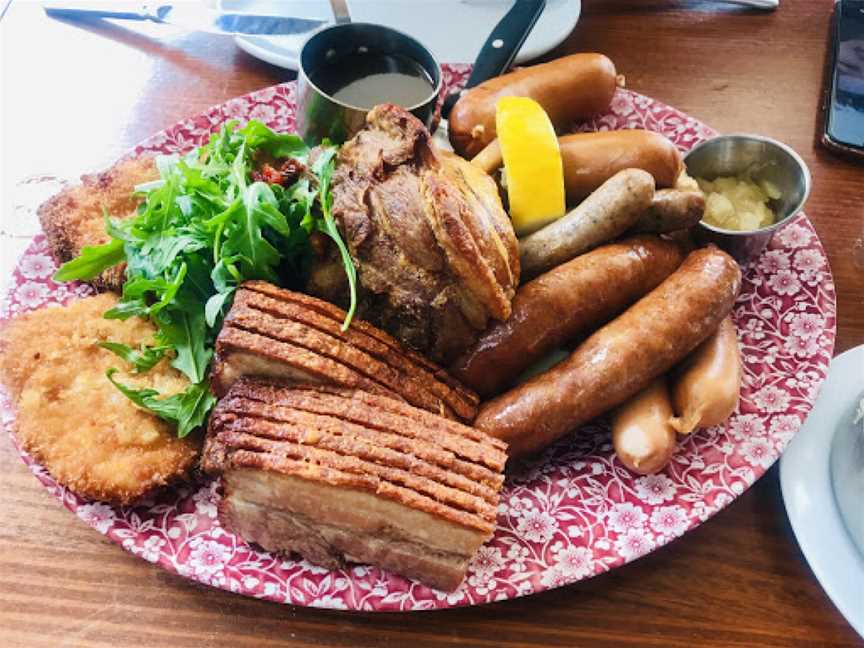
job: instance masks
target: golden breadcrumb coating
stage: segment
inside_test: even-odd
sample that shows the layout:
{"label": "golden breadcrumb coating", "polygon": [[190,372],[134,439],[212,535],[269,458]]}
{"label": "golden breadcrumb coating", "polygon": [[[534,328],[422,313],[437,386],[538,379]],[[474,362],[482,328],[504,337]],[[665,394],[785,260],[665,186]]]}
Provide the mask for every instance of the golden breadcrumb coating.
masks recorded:
{"label": "golden breadcrumb coating", "polygon": [[[67,306],[41,309],[5,323],[0,332],[0,377],[18,409],[14,428],[19,442],[62,484],[81,496],[129,505],[146,494],[187,474],[198,458],[201,442],[199,433],[177,439],[174,426],[137,407],[107,380],[105,371],[113,366],[125,370],[126,362],[96,344],[101,341],[115,341],[135,346],[151,340],[155,330],[151,323],[136,317],[125,321],[103,319],[102,313],[117,302],[117,296],[107,293],[75,301]],[[166,395],[180,391],[189,383],[165,358],[150,371],[139,376],[120,371],[117,380],[138,387],[149,386]]]}
{"label": "golden breadcrumb coating", "polygon": [[[58,262],[64,263],[78,256],[82,247],[101,244],[109,241],[104,222],[104,211],[114,218],[124,218],[133,215],[142,197],[133,195],[135,185],[159,178],[153,157],[144,156],[120,161],[103,172],[81,176],[82,184],[68,187],[41,205],[38,211],[40,222],[49,242],[53,254]],[[101,289],[119,290],[122,285],[124,266],[116,266],[105,271],[91,283]]]}

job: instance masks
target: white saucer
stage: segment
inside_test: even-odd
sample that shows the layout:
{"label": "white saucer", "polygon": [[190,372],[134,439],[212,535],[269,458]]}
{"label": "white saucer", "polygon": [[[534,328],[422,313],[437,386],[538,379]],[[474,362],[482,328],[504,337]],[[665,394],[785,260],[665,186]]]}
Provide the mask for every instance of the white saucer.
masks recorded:
{"label": "white saucer", "polygon": [[[851,477],[864,473],[864,465],[843,466],[843,479],[837,479],[832,486],[831,448],[836,434],[838,443],[851,444],[852,437],[848,430],[864,386],[864,346],[859,346],[833,358],[828,376],[815,405],[806,421],[781,458],[780,477],[784,502],[797,540],[812,570],[829,597],[855,630],[864,638],[864,557],[855,544],[844,521],[845,514],[850,528],[854,528],[853,516],[859,512],[839,505],[838,501],[856,501],[864,509],[864,493],[847,493],[845,489],[859,489],[862,481]],[[847,449],[839,448],[840,454],[853,458],[852,445]],[[835,474],[839,477],[837,458],[835,449]]]}
{"label": "white saucer", "polygon": [[[473,62],[491,30],[513,3],[507,0],[349,0],[348,4],[353,21],[370,22],[386,25],[408,33],[429,48],[441,63],[466,63]],[[548,0],[546,8],[516,58],[517,63],[533,59],[556,47],[571,33],[579,18],[581,7],[581,0]],[[234,38],[238,47],[255,57],[278,66],[296,71],[299,52],[308,34],[289,36],[242,36]],[[294,16],[314,19],[333,20],[329,0],[222,0],[222,8]]]}

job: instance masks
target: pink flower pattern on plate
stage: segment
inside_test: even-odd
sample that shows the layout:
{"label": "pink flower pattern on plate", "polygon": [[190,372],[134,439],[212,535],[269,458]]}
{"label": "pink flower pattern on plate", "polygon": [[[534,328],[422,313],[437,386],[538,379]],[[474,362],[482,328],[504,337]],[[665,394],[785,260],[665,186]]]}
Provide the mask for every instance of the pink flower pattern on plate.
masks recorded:
{"label": "pink flower pattern on plate", "polygon": [[630,529],[626,533],[619,535],[615,542],[615,546],[619,554],[627,560],[633,560],[642,556],[650,552],[655,547],[656,543],[651,534],[641,529]]}
{"label": "pink flower pattern on plate", "polygon": [[777,295],[793,295],[800,289],[801,285],[798,277],[793,270],[786,269],[782,269],[773,274],[769,280],[769,285]]}
{"label": "pink flower pattern on plate", "polygon": [[759,266],[762,271],[769,274],[774,274],[781,270],[785,270],[789,268],[790,263],[788,255],[780,250],[769,250],[762,254],[759,260]]}
{"label": "pink flower pattern on plate", "polygon": [[[369,566],[356,566],[332,572],[295,559],[268,553],[221,527],[216,516],[220,483],[206,480],[165,490],[151,501],[123,508],[83,500],[60,486],[27,452],[20,454],[37,479],[68,508],[95,529],[133,553],[169,571],[229,591],[289,604],[352,610],[420,610],[470,605],[523,596],[574,582],[621,566],[699,525],[735,499],[775,461],[810,410],[832,356],[835,334],[835,294],[827,259],[808,219],[802,213],[778,232],[759,261],[748,267],[734,313],[744,360],[744,382],[739,409],[725,425],[693,433],[682,440],[670,465],[658,476],[631,475],[614,457],[604,420],[591,423],[507,476],[494,537],[471,562],[466,579],[454,593],[443,593]],[[294,126],[294,83],[286,83],[230,100],[152,136],[129,153],[180,153],[205,141],[225,120],[262,116],[274,129],[289,130]],[[579,126],[579,131],[643,127],[666,134],[683,151],[715,134],[709,127],[653,99],[620,89],[609,112]],[[19,262],[0,314],[6,317],[91,294],[89,286],[53,283],[54,267],[46,241],[40,234]],[[464,82],[469,66],[444,66],[444,82],[448,90]],[[1,420],[13,439],[14,413],[6,397],[0,394]],[[806,356],[784,345],[789,336],[811,340]]]}
{"label": "pink flower pattern on plate", "polygon": [[23,257],[19,266],[19,270],[22,276],[28,279],[42,279],[51,275],[54,270],[54,263],[51,257],[46,254],[34,254]]}
{"label": "pink flower pattern on plate", "polygon": [[688,520],[686,510],[682,507],[678,505],[672,505],[658,507],[651,513],[650,522],[650,527],[660,535],[671,537],[677,537],[683,534],[687,530],[688,524]]}
{"label": "pink flower pattern on plate", "polygon": [[634,529],[641,529],[644,525],[647,517],[642,508],[630,502],[623,502],[615,504],[607,514],[606,520],[609,528],[620,533],[624,533]]}

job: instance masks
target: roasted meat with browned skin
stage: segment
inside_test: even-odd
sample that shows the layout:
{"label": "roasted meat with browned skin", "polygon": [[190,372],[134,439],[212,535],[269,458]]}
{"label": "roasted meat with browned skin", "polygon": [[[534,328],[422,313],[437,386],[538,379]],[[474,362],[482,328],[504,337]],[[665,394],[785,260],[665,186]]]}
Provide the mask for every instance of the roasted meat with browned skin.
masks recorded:
{"label": "roasted meat with browned skin", "polygon": [[216,395],[224,395],[235,381],[244,376],[264,376],[294,383],[327,384],[358,388],[404,401],[438,414],[468,422],[476,415],[479,398],[438,367],[403,346],[387,334],[356,318],[345,332],[340,329],[346,313],[340,308],[311,296],[282,289],[262,281],[249,281],[241,285],[216,341],[216,355],[213,366],[211,383]]}
{"label": "roasted meat with browned skin", "polygon": [[[64,263],[78,256],[84,246],[93,246],[108,242],[110,238],[105,229],[105,212],[115,219],[121,219],[133,215],[142,198],[134,194],[134,186],[158,178],[158,172],[152,157],[143,156],[119,161],[107,171],[81,176],[81,184],[67,187],[40,206],[38,210],[39,219],[55,259],[60,263]],[[101,289],[118,290],[122,287],[125,263],[106,270],[90,283]]]}
{"label": "roasted meat with browned skin", "polygon": [[359,390],[328,387],[287,387],[242,378],[219,403],[211,416],[202,463],[204,471],[222,476],[224,495],[219,507],[221,522],[243,537],[271,551],[296,552],[313,563],[333,569],[354,562],[373,564],[443,590],[457,588],[474,553],[493,534],[506,454],[504,444],[476,430],[393,399]]}
{"label": "roasted meat with browned skin", "polygon": [[[496,185],[488,175],[461,158],[437,148],[423,124],[402,108],[386,104],[375,107],[367,117],[367,127],[341,147],[333,180],[333,212],[357,268],[361,287],[361,316],[437,362],[447,362],[470,345],[491,319],[506,320],[510,313],[510,304],[519,280],[518,242],[499,198]],[[313,270],[309,290],[331,301],[345,301],[344,283],[326,262]]]}

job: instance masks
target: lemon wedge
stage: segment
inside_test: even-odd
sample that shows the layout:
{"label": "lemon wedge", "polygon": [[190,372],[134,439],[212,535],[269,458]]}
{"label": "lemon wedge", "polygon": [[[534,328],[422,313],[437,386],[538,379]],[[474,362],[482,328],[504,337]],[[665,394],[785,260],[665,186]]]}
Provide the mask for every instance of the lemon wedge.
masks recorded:
{"label": "lemon wedge", "polygon": [[501,97],[496,104],[496,129],[503,157],[505,178],[509,201],[510,214],[517,236],[524,236],[561,217],[565,211],[565,191],[562,160],[556,134],[549,118],[538,102],[526,97]]}

